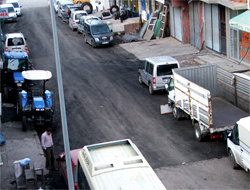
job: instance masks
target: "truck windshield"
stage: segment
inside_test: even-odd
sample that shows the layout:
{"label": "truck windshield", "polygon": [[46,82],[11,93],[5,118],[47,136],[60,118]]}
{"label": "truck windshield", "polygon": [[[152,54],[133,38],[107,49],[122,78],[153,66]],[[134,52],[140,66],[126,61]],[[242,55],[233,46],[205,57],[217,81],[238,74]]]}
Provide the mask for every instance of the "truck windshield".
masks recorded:
{"label": "truck windshield", "polygon": [[100,26],[96,25],[98,26],[92,26],[92,34],[95,35],[101,34],[110,33],[110,31],[107,25],[98,25]]}
{"label": "truck windshield", "polygon": [[7,69],[14,71],[20,71],[25,70],[25,66],[26,60],[14,59],[10,59],[9,58],[8,63]]}
{"label": "truck windshield", "polygon": [[177,68],[178,68],[178,65],[176,64],[167,64],[165,65],[158,65],[157,68],[157,76],[170,75],[172,75],[172,69]]}
{"label": "truck windshield", "polygon": [[15,7],[13,8],[18,8],[18,6],[19,8],[18,3],[14,2],[11,4]]}

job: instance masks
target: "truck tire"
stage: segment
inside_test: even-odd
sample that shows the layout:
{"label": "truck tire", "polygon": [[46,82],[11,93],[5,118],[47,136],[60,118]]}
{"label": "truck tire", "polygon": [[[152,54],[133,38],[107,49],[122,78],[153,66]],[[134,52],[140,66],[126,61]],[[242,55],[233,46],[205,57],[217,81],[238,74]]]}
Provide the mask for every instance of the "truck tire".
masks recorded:
{"label": "truck tire", "polygon": [[22,131],[24,131],[24,133],[27,129],[26,116],[23,116],[22,119]]}
{"label": "truck tire", "polygon": [[138,79],[140,84],[142,84],[142,78],[140,73]]}
{"label": "truck tire", "polygon": [[240,166],[236,163],[234,155],[231,149],[229,150],[230,164],[233,169],[239,168],[238,167]]}
{"label": "truck tire", "polygon": [[194,126],[195,136],[197,141],[201,142],[202,138],[201,131],[199,124],[199,123],[196,122]]}
{"label": "truck tire", "polygon": [[173,117],[178,121],[180,118],[179,112],[179,108],[178,108],[174,105],[172,109]]}
{"label": "truck tire", "polygon": [[151,83],[149,83],[149,92],[152,96],[154,93],[153,87]]}
{"label": "truck tire", "polygon": [[94,7],[90,4],[92,3],[86,2],[81,5],[81,9],[86,11],[88,14],[92,14],[93,8]]}
{"label": "truck tire", "polygon": [[119,12],[119,7],[116,5],[112,5],[110,8],[110,12],[113,16],[113,13],[118,12]]}

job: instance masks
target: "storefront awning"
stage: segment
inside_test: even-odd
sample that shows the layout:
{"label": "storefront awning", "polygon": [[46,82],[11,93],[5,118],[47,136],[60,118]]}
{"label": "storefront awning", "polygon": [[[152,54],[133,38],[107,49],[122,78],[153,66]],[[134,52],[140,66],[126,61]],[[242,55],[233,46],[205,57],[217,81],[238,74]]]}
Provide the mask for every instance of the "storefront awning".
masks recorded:
{"label": "storefront awning", "polygon": [[231,27],[234,27],[240,30],[250,33],[250,10],[248,10],[244,12],[231,19],[230,19],[229,23]]}

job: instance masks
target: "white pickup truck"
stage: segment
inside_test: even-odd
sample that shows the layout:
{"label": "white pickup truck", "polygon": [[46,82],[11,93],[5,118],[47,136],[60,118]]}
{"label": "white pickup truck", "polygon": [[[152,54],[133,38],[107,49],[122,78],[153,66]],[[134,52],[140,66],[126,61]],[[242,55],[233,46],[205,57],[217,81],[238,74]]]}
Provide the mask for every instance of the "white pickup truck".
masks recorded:
{"label": "white pickup truck", "polygon": [[212,66],[204,66],[202,67],[193,67],[189,68],[173,69],[173,76],[169,82],[166,86],[166,89],[168,93],[168,104],[172,109],[173,115],[177,121],[182,117],[186,117],[191,119],[194,127],[195,136],[198,141],[201,141],[203,137],[210,135],[212,139],[223,137],[223,132],[232,130],[234,125],[240,118],[248,116],[249,115],[232,104],[226,101],[219,97],[218,92],[220,87],[217,83],[216,69]]}
{"label": "white pickup truck", "polygon": [[232,132],[228,135],[227,142],[227,150],[229,154],[231,166],[234,169],[239,167],[240,166],[247,171],[250,170],[250,117],[246,117],[241,119],[235,124],[235,125]]}

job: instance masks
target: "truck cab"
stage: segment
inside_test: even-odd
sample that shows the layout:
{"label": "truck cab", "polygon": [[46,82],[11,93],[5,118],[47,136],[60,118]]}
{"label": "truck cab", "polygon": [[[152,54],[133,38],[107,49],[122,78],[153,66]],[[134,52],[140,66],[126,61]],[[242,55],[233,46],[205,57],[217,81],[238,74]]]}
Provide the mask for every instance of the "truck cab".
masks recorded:
{"label": "truck cab", "polygon": [[234,169],[239,167],[240,166],[247,171],[250,169],[250,138],[249,140],[250,132],[250,124],[249,126],[250,121],[250,117],[247,117],[240,119],[235,125],[231,133],[230,132],[227,138],[227,150],[229,154],[231,167]]}

